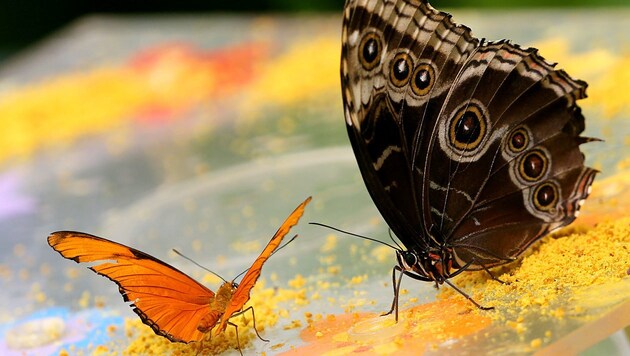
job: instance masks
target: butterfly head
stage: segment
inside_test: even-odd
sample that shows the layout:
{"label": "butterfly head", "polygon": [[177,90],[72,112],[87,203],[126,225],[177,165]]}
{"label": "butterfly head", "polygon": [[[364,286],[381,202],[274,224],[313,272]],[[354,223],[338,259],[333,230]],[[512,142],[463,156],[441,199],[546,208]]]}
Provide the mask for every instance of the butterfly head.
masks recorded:
{"label": "butterfly head", "polygon": [[452,254],[446,247],[438,250],[432,251],[397,250],[397,262],[400,269],[408,275],[414,275],[419,277],[418,279],[430,281],[435,281],[441,284],[450,277],[450,272],[453,266]]}

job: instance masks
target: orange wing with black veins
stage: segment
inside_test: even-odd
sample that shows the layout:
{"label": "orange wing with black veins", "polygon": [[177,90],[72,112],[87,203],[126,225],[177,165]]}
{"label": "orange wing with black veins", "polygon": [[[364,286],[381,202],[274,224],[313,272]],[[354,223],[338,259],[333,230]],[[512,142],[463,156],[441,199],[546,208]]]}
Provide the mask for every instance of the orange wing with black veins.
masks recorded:
{"label": "orange wing with black veins", "polygon": [[63,256],[76,262],[102,262],[89,267],[96,273],[106,277],[117,284],[125,301],[129,302],[144,323],[150,326],[157,334],[177,342],[189,342],[201,340],[204,334],[196,329],[200,320],[210,312],[209,303],[214,296],[213,292],[190,277],[172,266],[139,250],[99,237],[79,232],[62,231],[51,234],[48,238],[49,245]]}
{"label": "orange wing with black veins", "polygon": [[226,329],[229,318],[235,313],[241,311],[246,302],[250,299],[250,293],[261,273],[262,268],[264,264],[270,256],[279,246],[292,227],[296,225],[303,214],[306,205],[311,201],[311,197],[309,197],[298,206],[284,222],[274,235],[265,248],[249,269],[241,281],[225,311],[216,332],[218,334]]}

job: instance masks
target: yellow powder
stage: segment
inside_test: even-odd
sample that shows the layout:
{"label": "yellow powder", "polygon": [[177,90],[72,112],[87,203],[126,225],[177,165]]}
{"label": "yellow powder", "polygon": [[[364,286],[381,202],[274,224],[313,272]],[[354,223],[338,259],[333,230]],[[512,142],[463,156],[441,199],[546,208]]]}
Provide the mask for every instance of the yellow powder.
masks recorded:
{"label": "yellow powder", "polygon": [[35,293],[35,300],[39,303],[43,303],[45,302],[47,298],[46,299],[46,294],[44,294],[44,293],[40,291]]}
{"label": "yellow powder", "polygon": [[302,275],[298,274],[295,278],[289,281],[288,284],[290,287],[298,289],[304,287],[306,283],[306,280]]}
{"label": "yellow powder", "polygon": [[316,281],[317,289],[320,290],[326,290],[330,288],[331,287],[331,283],[327,281],[318,280]]}
{"label": "yellow powder", "polygon": [[530,346],[534,349],[540,348],[542,345],[542,339],[538,338],[534,338],[530,343]]}
{"label": "yellow powder", "polygon": [[[617,293],[622,296],[630,295],[630,284],[623,282],[629,280],[627,271],[630,264],[630,216],[613,221],[599,224],[593,228],[567,229],[564,233],[546,237],[530,251],[527,256],[509,266],[499,268],[494,272],[505,284],[490,280],[485,272],[464,273],[454,279],[455,284],[476,297],[481,296],[485,304],[499,308],[523,309],[534,305],[541,308],[541,312],[561,318],[568,312],[556,303],[569,298],[586,289],[590,289],[594,286],[609,286],[613,289],[618,288]],[[442,288],[441,296],[459,295],[450,288]],[[611,300],[611,292],[600,296],[613,304],[619,300]],[[496,316],[501,313],[490,313]]]}
{"label": "yellow powder", "polygon": [[219,277],[211,273],[206,273],[202,276],[201,280],[204,284],[213,285],[217,285],[221,283],[222,281]]}
{"label": "yellow powder", "polygon": [[329,234],[326,238],[324,245],[320,248],[320,252],[325,253],[334,251],[337,245],[337,236],[333,234]]}
{"label": "yellow powder", "polygon": [[103,355],[107,355],[109,351],[109,350],[106,346],[100,345],[94,349],[93,354],[94,356]]}
{"label": "yellow powder", "polygon": [[318,257],[320,264],[325,265],[332,265],[336,260],[336,255],[332,254],[330,255],[322,256],[318,256]]}
{"label": "yellow powder", "polygon": [[286,330],[301,328],[302,326],[302,322],[299,320],[292,320],[290,324],[284,326],[283,329]]}
{"label": "yellow powder", "polygon": [[106,304],[105,302],[105,298],[101,296],[95,296],[94,299],[94,306],[97,308],[104,308]]}
{"label": "yellow powder", "polygon": [[66,277],[69,278],[74,279],[78,277],[80,273],[79,269],[74,267],[70,268],[67,268],[66,271]]}
{"label": "yellow powder", "polygon": [[333,266],[329,266],[327,269],[327,273],[334,275],[335,275],[339,274],[341,270],[341,266],[337,265]]}
{"label": "yellow powder", "polygon": [[386,261],[390,261],[394,259],[394,253],[393,253],[391,248],[387,246],[378,246],[374,248],[373,248],[370,254],[373,257],[379,262],[381,263]]}
{"label": "yellow powder", "polygon": [[83,292],[80,299],[78,303],[81,308],[86,308],[89,306],[89,302],[91,297],[91,295],[89,291],[83,291]]}
{"label": "yellow powder", "polygon": [[505,324],[509,327],[513,329],[519,334],[523,334],[527,329],[527,327],[521,322],[520,322],[509,321]]}
{"label": "yellow powder", "polygon": [[366,274],[358,276],[356,276],[352,277],[348,282],[349,285],[357,285],[362,283],[368,279],[368,275]]}

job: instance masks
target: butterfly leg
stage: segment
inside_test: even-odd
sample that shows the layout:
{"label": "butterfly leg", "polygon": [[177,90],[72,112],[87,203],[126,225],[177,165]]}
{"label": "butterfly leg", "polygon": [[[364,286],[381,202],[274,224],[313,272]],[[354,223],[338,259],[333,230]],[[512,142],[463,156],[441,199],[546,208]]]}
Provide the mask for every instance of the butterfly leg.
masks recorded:
{"label": "butterfly leg", "polygon": [[253,323],[253,327],[256,334],[259,339],[265,342],[269,342],[269,340],[262,338],[259,333],[256,326],[256,321],[255,314],[253,306],[249,306],[248,308],[232,315],[232,317],[233,317],[244,314],[246,312],[250,310],[251,310]]}
{"label": "butterfly leg", "polygon": [[392,284],[393,288],[394,296],[390,310],[387,312],[380,315],[383,316],[390,315],[394,311],[396,300],[397,291],[396,286],[396,271],[398,268],[398,266],[395,266],[392,270]]}
{"label": "butterfly leg", "polygon": [[[395,317],[396,323],[398,320],[398,308],[399,292],[402,279],[403,275],[402,270],[397,264],[392,270],[392,284],[394,292],[394,296],[391,307],[389,311],[380,315],[383,316],[390,315],[395,311]],[[401,272],[400,276],[397,280],[396,275],[396,271]]]}
{"label": "butterfly leg", "polygon": [[482,265],[483,270],[487,272],[487,273],[491,278],[491,279],[496,281],[502,284],[508,284],[497,277],[492,273],[491,272],[487,267]]}
{"label": "butterfly leg", "polygon": [[239,353],[243,356],[243,355],[240,343],[238,330],[238,326],[235,324],[229,321],[227,321],[227,325],[228,324],[234,327],[236,332],[237,346]]}
{"label": "butterfly leg", "polygon": [[254,310],[253,306],[251,306],[249,307],[243,311],[241,312],[243,313],[248,312],[246,311],[251,310],[253,323],[253,327],[256,334],[259,339],[265,342],[269,342],[269,340],[262,338],[259,333],[256,326],[256,319]]}
{"label": "butterfly leg", "polygon": [[194,352],[195,355],[200,355],[203,349],[203,339],[199,341],[191,344],[191,348]]}
{"label": "butterfly leg", "polygon": [[482,306],[479,304],[474,300],[466,293],[460,289],[452,283],[447,279],[445,279],[444,282],[454,289],[467,299],[472,303],[478,308],[482,310],[491,310],[495,308],[493,307],[486,307]]}
{"label": "butterfly leg", "polygon": [[[452,278],[458,275],[466,270],[474,263],[475,263],[475,259],[473,258],[472,260],[455,272],[450,274],[447,278]],[[488,273],[491,278],[492,279],[499,282],[503,284],[507,284],[507,283],[494,276],[490,271],[485,265],[482,265],[483,270]]]}

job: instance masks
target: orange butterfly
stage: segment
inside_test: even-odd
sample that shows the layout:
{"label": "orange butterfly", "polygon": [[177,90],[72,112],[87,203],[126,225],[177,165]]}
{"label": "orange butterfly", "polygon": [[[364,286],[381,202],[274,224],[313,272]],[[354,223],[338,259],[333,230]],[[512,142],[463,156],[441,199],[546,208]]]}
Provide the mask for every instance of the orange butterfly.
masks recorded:
{"label": "orange butterfly", "polygon": [[[215,293],[179,270],[156,258],[136,249],[85,233],[66,231],[54,232],[48,238],[49,245],[64,257],[79,262],[109,261],[89,267],[94,272],[108,278],[119,286],[119,290],[125,301],[130,302],[135,313],[158,335],[164,336],[171,341],[188,343],[202,340],[205,334],[219,323],[215,335],[223,332],[229,324],[237,328],[229,319],[251,310],[255,320],[253,307],[241,310],[250,297],[250,292],[260,275],[263,264],[278,248],[281,242],[290,229],[297,224],[311,198],[309,197],[288,217],[244,276],[239,285],[235,281],[223,283]],[[254,322],[254,329],[258,335]]]}

